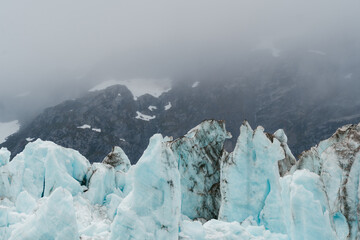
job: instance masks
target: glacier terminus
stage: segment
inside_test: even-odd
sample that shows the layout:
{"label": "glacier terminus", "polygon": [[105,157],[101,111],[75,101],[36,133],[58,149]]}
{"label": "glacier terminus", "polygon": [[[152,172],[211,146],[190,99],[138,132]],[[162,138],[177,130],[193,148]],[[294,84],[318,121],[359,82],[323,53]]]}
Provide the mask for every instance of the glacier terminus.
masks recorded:
{"label": "glacier terminus", "polygon": [[65,148],[48,141],[37,140],[26,145],[25,149],[10,161],[10,152],[4,148],[0,149],[0,239],[18,240],[49,239],[61,240],[66,239],[110,239],[114,240],[133,239],[141,240],[160,239],[192,239],[196,240],[221,239],[325,240],[332,239],[337,240],[360,239],[360,204],[360,124],[348,125],[339,128],[332,136],[295,158],[287,144],[287,137],[281,129],[272,134],[267,132],[260,126],[253,130],[246,120],[240,125],[240,134],[233,152],[227,152],[224,148],[225,141],[233,136],[225,128],[225,121],[205,120],[182,137],[177,139],[156,134],[149,140],[149,145],[135,166],[131,165],[126,153],[119,147],[115,147],[102,162],[92,164],[76,150]]}

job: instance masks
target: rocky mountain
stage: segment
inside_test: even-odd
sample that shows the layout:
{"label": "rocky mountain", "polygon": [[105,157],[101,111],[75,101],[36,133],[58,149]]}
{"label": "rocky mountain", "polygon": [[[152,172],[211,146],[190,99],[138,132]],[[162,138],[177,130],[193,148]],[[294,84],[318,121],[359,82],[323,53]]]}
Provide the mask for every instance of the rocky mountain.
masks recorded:
{"label": "rocky mountain", "polygon": [[[357,67],[344,59],[340,65],[338,59],[312,51],[302,51],[277,57],[261,53],[253,54],[251,58],[241,64],[238,72],[227,72],[224,66],[218,71],[212,70],[211,75],[198,78],[184,76],[174,82],[171,90],[157,97],[147,94],[134,98],[133,94],[125,86],[115,85],[99,91],[89,92],[82,97],[48,108],[31,122],[23,125],[20,131],[10,137],[0,146],[9,148],[13,156],[22,151],[27,143],[38,138],[52,141],[62,146],[78,150],[92,162],[100,162],[113,146],[120,146],[126,153],[133,164],[138,160],[146,147],[151,136],[156,133],[160,133],[177,138],[183,135],[193,126],[206,119],[224,119],[228,130],[235,137],[226,141],[225,148],[231,151],[235,145],[238,131],[238,123],[246,119],[251,125],[262,125],[271,133],[282,127],[287,133],[289,145],[295,156],[322,140],[328,138],[339,126],[360,121],[360,83],[359,79],[360,73]],[[228,66],[230,70],[235,66]]]}

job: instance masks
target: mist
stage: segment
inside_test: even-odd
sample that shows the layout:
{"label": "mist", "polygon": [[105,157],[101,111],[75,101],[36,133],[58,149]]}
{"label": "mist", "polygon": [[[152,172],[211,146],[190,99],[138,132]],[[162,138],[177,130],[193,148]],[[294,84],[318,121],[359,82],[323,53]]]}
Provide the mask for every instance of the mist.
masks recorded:
{"label": "mist", "polygon": [[[356,1],[264,1],[159,1],[94,1],[84,0],[72,1],[68,0],[56,1],[37,0],[27,1],[0,1],[0,117],[8,120],[18,116],[21,111],[22,116],[31,115],[45,107],[56,104],[66,99],[77,97],[98,83],[109,79],[156,78],[169,78],[175,81],[183,81],[189,79],[219,79],[237,76],[259,61],[252,60],[252,56],[258,52],[268,52],[269,58],[262,58],[261,66],[265,67],[273,61],[277,61],[277,56],[295,54],[299,51],[320,55],[325,54],[334,65],[355,66],[359,64],[360,33],[358,29],[360,2]],[[311,63],[307,66],[302,63],[298,68],[307,68]]]}

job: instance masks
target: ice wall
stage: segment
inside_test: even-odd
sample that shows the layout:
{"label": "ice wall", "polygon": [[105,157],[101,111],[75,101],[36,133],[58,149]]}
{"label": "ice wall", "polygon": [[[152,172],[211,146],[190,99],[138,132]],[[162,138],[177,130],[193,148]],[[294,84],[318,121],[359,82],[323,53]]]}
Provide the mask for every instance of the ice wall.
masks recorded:
{"label": "ice wall", "polygon": [[1,173],[0,180],[0,196],[15,201],[19,193],[25,190],[36,199],[50,195],[52,191],[58,187],[62,187],[66,189],[74,195],[83,191],[82,182],[86,180],[86,175],[90,166],[89,161],[77,151],[59,146],[51,142],[38,140],[28,144],[22,153],[18,154],[11,162],[5,165],[0,168]]}
{"label": "ice wall", "polygon": [[297,163],[287,145],[287,138],[282,129],[268,135],[261,126],[253,130],[246,121],[240,126],[240,134],[233,153],[228,153],[223,150],[224,141],[229,137],[223,121],[207,120],[188,132],[184,137],[175,140],[156,134],[151,139],[148,147],[136,165],[131,166],[125,153],[118,146],[100,163],[90,164],[81,154],[71,149],[67,149],[50,142],[38,140],[27,145],[24,151],[8,163],[9,152],[4,149],[0,149],[0,239],[228,239],[289,239],[293,240],[308,239],[360,239],[359,230],[360,132],[360,125],[348,125],[341,128],[330,138],[302,154]]}
{"label": "ice wall", "polygon": [[220,183],[221,189],[221,203],[219,219],[230,222],[233,221],[241,222],[250,216],[254,218],[258,224],[263,224],[266,228],[279,233],[286,233],[283,223],[284,222],[281,203],[281,189],[279,179],[278,161],[285,158],[285,153],[279,141],[275,138],[265,134],[263,128],[259,127],[254,131],[247,122],[244,122],[240,128],[240,134],[233,152],[223,158],[221,169],[221,179]]}
{"label": "ice wall", "polygon": [[226,131],[224,121],[207,120],[192,129],[183,137],[175,140],[171,143],[171,147],[177,159],[179,166],[179,170],[181,177],[181,213],[192,219],[201,218],[208,219],[217,218],[220,204],[220,163],[223,152],[224,141],[232,136]]}
{"label": "ice wall", "polygon": [[165,142],[163,138],[160,134],[156,134],[150,140],[149,145],[135,167],[132,170],[132,190],[118,206],[117,213],[111,226],[111,234],[110,239],[137,239],[141,240],[152,239],[178,239],[178,233],[180,217],[181,197],[180,192],[180,177],[178,169],[178,164],[174,155],[169,146],[169,143]]}

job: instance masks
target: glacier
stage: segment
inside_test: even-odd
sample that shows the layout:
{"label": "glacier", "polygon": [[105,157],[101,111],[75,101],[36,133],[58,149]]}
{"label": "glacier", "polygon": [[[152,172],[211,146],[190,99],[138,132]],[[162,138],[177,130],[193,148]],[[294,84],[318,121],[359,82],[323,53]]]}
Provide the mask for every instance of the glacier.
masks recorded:
{"label": "glacier", "polygon": [[220,159],[223,153],[224,144],[225,140],[231,137],[230,133],[226,131],[224,121],[207,120],[198,126],[192,129],[183,137],[175,140],[171,143],[171,147],[177,158],[179,171],[181,176],[181,201],[182,203],[181,212],[192,219],[201,218],[209,220],[217,217],[220,205],[220,171]]}
{"label": "glacier", "polygon": [[176,139],[156,134],[149,140],[149,144],[136,165],[132,165],[123,150],[116,146],[101,162],[90,164],[88,160],[78,152],[40,139],[28,143],[24,150],[10,161],[10,152],[4,148],[0,149],[0,239],[191,239],[271,239],[275,240],[326,239],[360,239],[359,211],[360,185],[360,124],[342,126],[329,138],[301,154],[297,161],[288,146],[286,134],[280,129],[271,135],[260,126],[253,130],[246,120],[240,125],[240,134],[233,152],[224,151],[225,141],[232,137],[226,130],[224,121],[205,120],[182,137]]}

